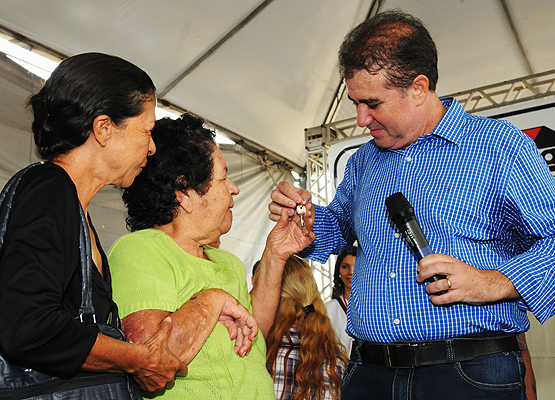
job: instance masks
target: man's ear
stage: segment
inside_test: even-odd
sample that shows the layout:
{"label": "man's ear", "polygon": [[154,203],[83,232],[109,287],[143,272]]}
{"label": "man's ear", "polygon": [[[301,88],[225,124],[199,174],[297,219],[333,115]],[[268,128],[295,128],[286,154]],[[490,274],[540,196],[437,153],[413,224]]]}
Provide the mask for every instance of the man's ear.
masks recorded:
{"label": "man's ear", "polygon": [[102,147],[106,146],[108,141],[111,136],[114,125],[113,121],[111,119],[108,115],[99,115],[94,119],[93,124],[92,135],[93,133],[95,139]]}
{"label": "man's ear", "polygon": [[418,75],[413,81],[409,89],[412,95],[416,100],[418,104],[424,102],[429,92],[429,79],[424,75]]}

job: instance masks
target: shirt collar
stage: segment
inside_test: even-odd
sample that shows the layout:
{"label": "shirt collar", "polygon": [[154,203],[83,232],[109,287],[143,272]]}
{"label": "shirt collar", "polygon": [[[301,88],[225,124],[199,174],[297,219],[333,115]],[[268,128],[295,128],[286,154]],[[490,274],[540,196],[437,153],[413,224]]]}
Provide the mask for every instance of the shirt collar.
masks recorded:
{"label": "shirt collar", "polygon": [[464,136],[464,129],[460,129],[464,126],[464,120],[467,115],[462,106],[452,97],[448,97],[439,100],[447,110],[445,114],[440,121],[432,131],[431,135],[439,137],[455,144],[456,145],[460,145],[462,137]]}
{"label": "shirt collar", "polygon": [[[464,121],[468,116],[468,115],[460,104],[452,97],[441,98],[440,101],[447,110],[443,117],[433,130],[428,134],[421,136],[416,140],[415,144],[421,144],[433,139],[434,137],[438,137],[456,145],[460,145],[463,137],[466,133],[464,127],[465,126]],[[377,146],[373,140],[371,141],[378,150],[385,152],[391,152],[404,153],[406,149],[384,149]]]}

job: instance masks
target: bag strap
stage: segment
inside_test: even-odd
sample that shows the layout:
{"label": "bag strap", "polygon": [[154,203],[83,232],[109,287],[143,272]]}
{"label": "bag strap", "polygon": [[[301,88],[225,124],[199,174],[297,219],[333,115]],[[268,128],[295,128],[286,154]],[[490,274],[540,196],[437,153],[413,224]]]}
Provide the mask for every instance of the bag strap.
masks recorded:
{"label": "bag strap", "polygon": [[339,298],[336,298],[337,301],[340,305],[342,309],[345,313],[346,314],[347,314],[347,310],[346,306],[343,301]]}
{"label": "bag strap", "polygon": [[91,242],[87,220],[80,202],[79,201],[79,206],[81,222],[80,239],[80,253],[82,276],[82,291],[81,304],[79,312],[79,318],[81,322],[96,323],[95,311],[92,300],[92,257]]}
{"label": "bag strap", "polygon": [[[80,203],[79,204],[81,224],[79,243],[82,278],[82,291],[81,303],[78,317],[82,323],[87,322],[96,323],[95,311],[92,302],[92,260],[91,241],[86,217]],[[15,174],[7,183],[0,194],[0,255],[1,253],[5,238],[11,209],[16,190],[23,176],[30,168],[44,164],[44,162],[37,162],[26,167]]]}
{"label": "bag strap", "polygon": [[43,164],[45,162],[37,162],[39,163],[32,164],[26,167],[18,172],[8,181],[0,194],[0,255],[2,249],[5,238],[8,222],[14,196],[18,185],[21,180],[22,176],[31,168],[37,165]]}

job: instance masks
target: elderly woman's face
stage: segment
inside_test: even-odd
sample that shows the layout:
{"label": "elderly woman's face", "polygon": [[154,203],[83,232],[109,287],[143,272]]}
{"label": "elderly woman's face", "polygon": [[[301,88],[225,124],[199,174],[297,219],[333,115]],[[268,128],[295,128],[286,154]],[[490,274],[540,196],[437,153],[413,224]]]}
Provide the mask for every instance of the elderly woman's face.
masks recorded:
{"label": "elderly woman's face", "polygon": [[239,193],[239,189],[231,180],[227,175],[227,167],[221,151],[215,146],[212,155],[213,165],[213,173],[210,183],[210,187],[206,194],[198,198],[199,205],[196,209],[198,210],[198,215],[202,217],[202,228],[206,233],[206,238],[212,241],[216,240],[221,235],[226,233],[231,229],[232,221],[232,208],[234,204],[233,196]]}

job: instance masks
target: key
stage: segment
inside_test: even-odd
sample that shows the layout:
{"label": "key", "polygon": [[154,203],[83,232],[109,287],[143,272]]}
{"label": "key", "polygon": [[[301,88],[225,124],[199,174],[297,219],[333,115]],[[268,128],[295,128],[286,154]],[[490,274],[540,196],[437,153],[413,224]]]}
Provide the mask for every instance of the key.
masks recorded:
{"label": "key", "polygon": [[302,204],[300,204],[296,206],[296,211],[300,218],[301,226],[304,227],[304,215],[306,212],[306,207]]}

